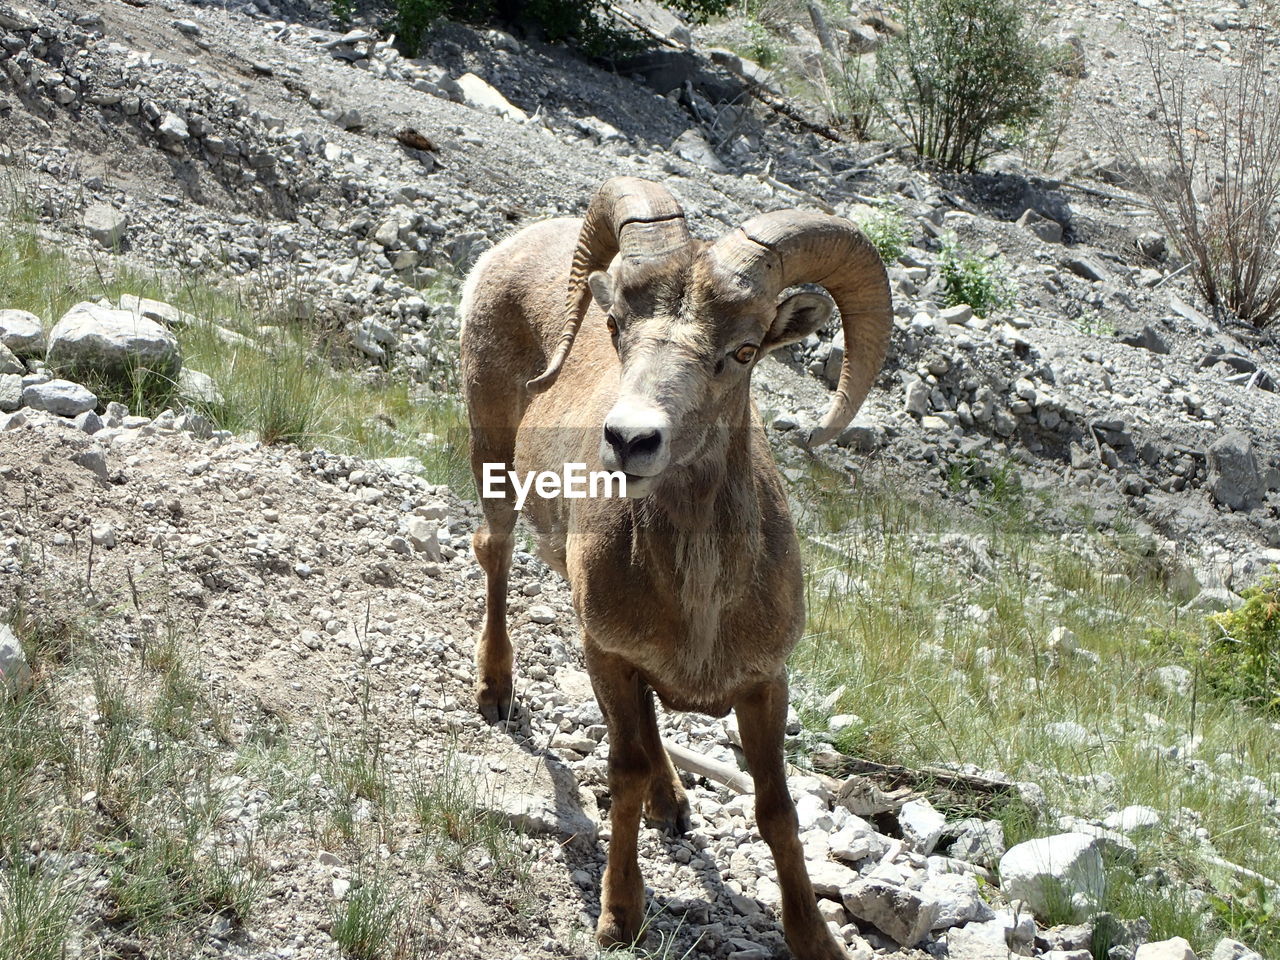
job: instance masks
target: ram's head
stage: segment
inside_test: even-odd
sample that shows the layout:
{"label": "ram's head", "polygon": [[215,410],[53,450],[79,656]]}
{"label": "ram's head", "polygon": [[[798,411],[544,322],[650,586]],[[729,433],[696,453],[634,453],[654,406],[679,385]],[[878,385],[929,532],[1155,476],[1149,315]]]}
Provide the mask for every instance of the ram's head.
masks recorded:
{"label": "ram's head", "polygon": [[[732,443],[735,429],[746,427],[749,378],[756,364],[768,352],[804,338],[829,320],[833,302],[840,310],[846,339],[843,365],[832,406],[808,439],[819,444],[839,434],[855,415],[883,362],[892,320],[887,276],[877,253],[852,223],[840,217],[790,210],[757,216],[713,243],[692,240],[679,205],[661,185],[632,178],[614,178],[600,187],[587,211],[572,264],[564,331],[545,372],[527,385],[536,393],[555,382],[593,297],[604,316],[620,362],[620,395],[601,425],[601,459],[606,468],[627,473],[629,495],[646,495],[670,466],[692,463],[712,444]],[[817,284],[830,293],[798,292],[779,299],[784,290],[800,284]]]}

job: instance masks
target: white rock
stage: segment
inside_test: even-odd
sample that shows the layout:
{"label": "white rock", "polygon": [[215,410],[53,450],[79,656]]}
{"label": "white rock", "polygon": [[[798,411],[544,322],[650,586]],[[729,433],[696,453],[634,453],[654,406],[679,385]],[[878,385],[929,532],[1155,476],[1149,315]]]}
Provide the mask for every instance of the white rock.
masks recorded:
{"label": "white rock", "polygon": [[1131,805],[1105,818],[1103,822],[1106,827],[1126,833],[1131,833],[1148,830],[1159,825],[1161,819],[1159,813],[1151,807],[1142,805]]}
{"label": "white rock", "polygon": [[17,637],[7,625],[0,624],[0,691],[24,692],[30,687],[31,671],[25,653]]}
{"label": "white rock", "polygon": [[15,411],[22,406],[23,389],[21,376],[16,374],[5,374],[0,376],[0,413]]}
{"label": "white rock", "polygon": [[181,367],[181,355],[177,339],[172,333],[154,321],[127,311],[81,302],[72,307],[57,323],[50,334],[47,360],[53,366],[118,375],[144,367],[176,380]]}
{"label": "white rock", "polygon": [[128,226],[128,219],[125,214],[104,203],[96,203],[89,206],[85,212],[83,222],[88,235],[106,249],[116,249],[124,239]]}
{"label": "white rock", "polygon": [[985,821],[975,818],[971,818],[958,823],[959,830],[957,838],[948,848],[947,852],[953,858],[985,866],[994,866],[1006,851],[1003,828],[999,821]]}
{"label": "white rock", "polygon": [[0,342],[0,374],[7,375],[23,375],[27,372],[25,364],[6,346]]}
{"label": "white rock", "polygon": [[1198,960],[1197,956],[1187,940],[1180,937],[1175,937],[1167,940],[1145,943],[1139,946],[1134,956],[1134,960]]}
{"label": "white rock", "polygon": [[23,389],[23,403],[27,406],[66,417],[74,417],[97,406],[98,398],[91,391],[79,384],[63,379],[55,379],[45,383],[29,385]]}
{"label": "white rock", "polygon": [[938,905],[924,900],[918,892],[880,879],[860,879],[844,892],[843,901],[846,909],[855,919],[871,924],[902,946],[912,946],[919,942],[933,927],[938,915]]}
{"label": "white rock", "polygon": [[937,930],[944,929],[975,921],[982,922],[995,918],[995,914],[991,907],[981,899],[977,880],[973,875],[957,873],[931,874],[920,889],[921,897],[938,905],[938,914],[931,929]]}
{"label": "white rock", "polygon": [[1234,939],[1224,938],[1217,943],[1212,956],[1212,960],[1263,960],[1262,956],[1249,948],[1244,944]]}
{"label": "white rock", "polygon": [[1088,730],[1080,724],[1073,721],[1060,721],[1046,724],[1044,728],[1046,734],[1051,738],[1061,744],[1071,746],[1081,746],[1089,743],[1091,738]]}
{"label": "white rock", "polygon": [[500,92],[475,74],[469,72],[458,78],[456,82],[461,91],[464,101],[471,106],[477,107],[518,122],[523,123],[529,119],[527,113],[511,104]]}
{"label": "white rock", "polygon": [[1186,668],[1179,665],[1168,665],[1154,669],[1152,676],[1161,687],[1167,691],[1179,695],[1184,695],[1190,692],[1193,680],[1191,672]]}
{"label": "white rock", "polygon": [[1083,833],[1066,833],[1032,840],[1016,845],[1001,858],[999,866],[1002,888],[1009,899],[1022,899],[1037,917],[1067,911],[1078,921],[1083,919],[1102,897],[1105,889],[1105,877],[1098,838]]}
{"label": "white rock", "polygon": [[108,549],[114,548],[117,544],[117,539],[114,529],[107,524],[93,526],[91,532],[91,538],[93,543]]}
{"label": "white rock", "polygon": [[187,400],[209,405],[221,405],[224,401],[224,397],[214,380],[208,374],[185,367],[179,371],[177,382],[178,395]]}
{"label": "white rock", "polygon": [[528,610],[529,619],[534,623],[541,624],[550,624],[556,622],[556,615],[552,609],[544,605],[531,605]]}
{"label": "white rock", "polygon": [[414,549],[427,555],[427,559],[438,562],[442,559],[442,553],[438,539],[438,526],[423,518],[414,516],[407,521],[407,536]]}
{"label": "white rock", "polygon": [[948,324],[954,324],[959,325],[967,323],[973,316],[973,310],[971,306],[966,304],[961,304],[943,309],[939,313],[939,318]]}
{"label": "white rock", "polygon": [[911,848],[918,852],[926,855],[932,852],[946,825],[945,817],[940,813],[925,799],[911,800],[903,805],[898,814],[899,823],[902,829],[904,839]]}
{"label": "white rock", "polygon": [[162,136],[175,141],[184,141],[190,138],[189,128],[185,120],[172,112],[164,116],[159,125],[158,130]]}
{"label": "white rock", "polygon": [[859,878],[858,873],[850,868],[829,860],[807,862],[807,869],[815,892],[818,896],[838,900],[842,897],[843,891],[854,884]]}
{"label": "white rock", "polygon": [[45,351],[45,337],[42,324],[37,316],[26,311],[13,309],[0,310],[0,342],[20,358],[41,357]]}

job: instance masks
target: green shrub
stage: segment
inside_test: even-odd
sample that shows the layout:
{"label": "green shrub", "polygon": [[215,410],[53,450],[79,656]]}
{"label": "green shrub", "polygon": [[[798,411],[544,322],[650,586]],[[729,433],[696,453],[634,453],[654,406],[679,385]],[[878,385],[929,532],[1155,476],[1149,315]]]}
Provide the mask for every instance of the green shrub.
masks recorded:
{"label": "green shrub", "polygon": [[1280,574],[1271,574],[1258,585],[1243,591],[1244,603],[1238,609],[1210,615],[1206,620],[1207,635],[1178,630],[1148,631],[1147,638],[1152,647],[1176,656],[1194,670],[1198,682],[1220,695],[1245,702],[1272,713],[1280,713]]}
{"label": "green shrub", "polygon": [[858,225],[863,233],[876,249],[885,264],[893,264],[902,254],[911,240],[911,231],[900,208],[890,204],[885,204],[858,219]]}
{"label": "green shrub", "polygon": [[947,307],[967,303],[976,315],[984,317],[995,311],[1012,306],[1016,288],[1007,275],[1007,268],[999,255],[984,257],[960,247],[954,238],[947,238],[943,243],[940,265],[944,297]]}
{"label": "green shrub", "polygon": [[1049,58],[1037,43],[1019,0],[903,0],[901,8],[902,35],[885,44],[878,62],[882,109],[920,156],[951,170],[971,170],[994,150],[991,135],[1003,126],[1024,126],[1045,110]]}
{"label": "green shrub", "polygon": [[1271,575],[1261,583],[1242,592],[1245,603],[1237,609],[1209,616],[1210,630],[1214,632],[1200,658],[1199,667],[1208,684],[1228,696],[1257,705],[1270,712],[1280,712],[1280,575]]}

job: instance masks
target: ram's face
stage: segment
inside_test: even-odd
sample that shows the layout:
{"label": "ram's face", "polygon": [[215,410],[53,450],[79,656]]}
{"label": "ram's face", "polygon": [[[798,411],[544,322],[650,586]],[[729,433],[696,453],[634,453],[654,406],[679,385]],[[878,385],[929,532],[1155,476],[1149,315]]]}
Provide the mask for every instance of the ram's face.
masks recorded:
{"label": "ram's face", "polygon": [[670,469],[691,464],[714,447],[746,439],[733,433],[746,430],[749,380],[756,363],[770,350],[803,337],[831,316],[831,303],[823,294],[799,293],[777,305],[750,299],[716,272],[715,265],[692,247],[664,261],[594,273],[589,279],[592,295],[604,314],[621,366],[619,396],[602,424],[600,455],[605,468],[626,473],[628,496],[646,496]]}

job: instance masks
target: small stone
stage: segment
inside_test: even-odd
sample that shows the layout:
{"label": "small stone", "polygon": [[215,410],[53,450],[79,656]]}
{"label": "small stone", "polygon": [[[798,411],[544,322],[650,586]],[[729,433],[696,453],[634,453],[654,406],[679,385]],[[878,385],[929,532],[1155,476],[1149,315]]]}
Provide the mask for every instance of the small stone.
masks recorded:
{"label": "small stone", "polygon": [[31,671],[23,647],[9,626],[0,623],[0,692],[22,693],[29,689],[31,681]]}
{"label": "small stone", "polygon": [[179,396],[184,399],[199,404],[218,406],[225,402],[224,397],[216,383],[209,375],[196,370],[184,367],[179,373],[177,381],[177,391]]}
{"label": "small stone", "polygon": [[19,358],[33,358],[42,357],[45,351],[45,337],[42,324],[37,316],[26,311],[13,309],[0,310],[0,342]]}
{"label": "small stone", "polygon": [[871,924],[903,947],[915,946],[933,927],[939,915],[939,904],[925,901],[918,892],[881,879],[863,879],[857,881],[843,893],[844,908],[857,920]]}
{"label": "small stone", "polygon": [[971,874],[956,873],[930,874],[920,889],[920,895],[926,900],[937,904],[938,914],[931,929],[938,930],[953,927],[972,922],[983,922],[994,918],[995,914],[991,907],[981,899],[977,879]]}
{"label": "small stone", "polygon": [[1166,940],[1146,943],[1139,946],[1134,956],[1134,960],[1198,960],[1197,956],[1188,941],[1181,937],[1174,937]]}
{"label": "small stone", "polygon": [[33,409],[46,411],[63,417],[74,417],[97,406],[98,398],[91,391],[79,384],[64,379],[55,379],[44,383],[27,386],[23,391],[23,403]]}
{"label": "small stone", "polygon": [[533,623],[546,625],[556,622],[556,615],[552,609],[544,605],[531,605],[528,610],[528,617]]}
{"label": "small stone", "polygon": [[841,864],[828,860],[808,862],[807,868],[815,893],[819,896],[836,900],[841,897],[844,889],[850,886],[859,879],[859,873]]}
{"label": "small stone", "polygon": [[941,310],[938,316],[944,322],[949,325],[963,325],[973,318],[974,314],[973,308],[967,304],[958,304]]}
{"label": "small stone", "polygon": [[19,409],[23,402],[22,398],[23,394],[22,377],[17,374],[0,374],[0,413],[13,411]]}
{"label": "small stone", "polygon": [[187,122],[173,112],[164,116],[159,125],[158,130],[161,136],[171,141],[178,142],[184,141],[190,138],[189,128]]}
{"label": "small stone", "polygon": [[1142,805],[1131,805],[1105,818],[1103,822],[1105,827],[1127,833],[1145,832],[1159,825],[1161,819],[1159,813],[1151,807]]}
{"label": "small stone", "polygon": [[345,878],[334,878],[331,886],[333,898],[340,901],[345,900],[350,890],[351,882]]}
{"label": "small stone", "polygon": [[1027,208],[1017,221],[1017,225],[1027,230],[1044,242],[1053,243],[1061,243],[1063,239],[1063,226],[1056,221],[1043,216],[1033,209]]}
{"label": "small stone", "polygon": [[906,802],[898,812],[898,818],[904,839],[913,850],[926,856],[932,852],[946,825],[945,817],[934,808],[926,798]]}
{"label": "small stone", "polygon": [[1265,499],[1266,485],[1249,437],[1241,431],[1235,430],[1227,433],[1209,446],[1207,450],[1208,472],[1208,485],[1216,502],[1235,511],[1250,511],[1262,505]]}
{"label": "small stone", "polygon": [[407,521],[406,532],[409,541],[416,551],[426,554],[428,559],[437,562],[442,559],[442,553],[438,538],[438,529],[436,525],[421,517],[414,516]]}
{"label": "small stone", "polygon": [[1100,282],[1110,279],[1110,273],[1097,258],[1091,255],[1068,259],[1066,268],[1078,276],[1093,282]]}
{"label": "small stone", "polygon": [[104,248],[111,250],[117,249],[125,237],[128,226],[128,219],[125,214],[104,203],[94,203],[85,211],[83,221],[87,234]]}
{"label": "small stone", "polygon": [[117,544],[117,538],[114,530],[110,525],[105,524],[94,526],[91,531],[91,538],[93,543],[108,549],[113,549]]}
{"label": "small stone", "polygon": [[1263,960],[1262,956],[1249,948],[1244,944],[1234,939],[1224,938],[1217,943],[1212,954],[1212,960]]}
{"label": "small stone", "polygon": [[523,124],[528,120],[528,115],[522,110],[514,106],[497,90],[475,74],[468,72],[459,77],[456,82],[465,103]]}

